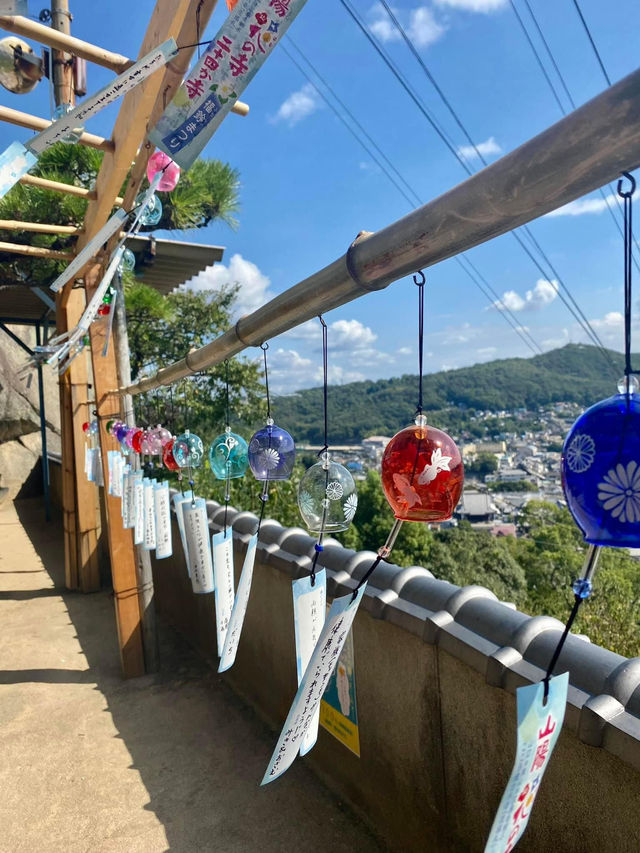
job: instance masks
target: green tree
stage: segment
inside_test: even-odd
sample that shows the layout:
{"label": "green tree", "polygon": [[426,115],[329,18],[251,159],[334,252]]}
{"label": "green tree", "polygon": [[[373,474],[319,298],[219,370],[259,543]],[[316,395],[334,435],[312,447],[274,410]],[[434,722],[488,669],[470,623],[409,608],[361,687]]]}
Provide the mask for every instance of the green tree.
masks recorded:
{"label": "green tree", "polygon": [[465,474],[483,477],[488,474],[496,473],[498,467],[498,463],[495,455],[491,453],[481,452],[477,454],[476,459],[472,462],[465,462]]}

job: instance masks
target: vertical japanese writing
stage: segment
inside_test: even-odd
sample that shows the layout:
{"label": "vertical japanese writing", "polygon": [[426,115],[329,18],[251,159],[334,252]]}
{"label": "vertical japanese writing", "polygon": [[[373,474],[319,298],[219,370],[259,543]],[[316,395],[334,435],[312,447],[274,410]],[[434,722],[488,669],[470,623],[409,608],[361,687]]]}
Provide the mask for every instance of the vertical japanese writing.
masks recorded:
{"label": "vertical japanese writing", "polygon": [[148,550],[152,550],[156,548],[156,523],[154,493],[154,483],[148,480],[144,485],[144,497],[143,504],[144,508],[143,512],[144,516],[144,548]]}
{"label": "vertical japanese writing", "polygon": [[224,672],[232,666],[235,660],[249,600],[257,545],[257,534],[253,535],[249,542],[229,622],[218,672]]}
{"label": "vertical japanese writing", "polygon": [[172,555],[172,533],[171,529],[169,491],[168,482],[164,481],[161,483],[156,483],[154,491],[155,521],[156,519],[156,557],[161,560]]}
{"label": "vertical japanese writing", "polygon": [[183,502],[182,507],[186,544],[186,555],[194,593],[208,593],[214,591],[214,583],[212,557],[209,539],[208,522],[204,498],[196,498],[194,503],[187,501]]}
{"label": "vertical japanese writing", "polygon": [[[316,573],[315,582],[313,586],[309,577],[304,578],[293,581],[292,586],[294,609],[294,619],[298,685],[302,681],[304,674],[320,635],[325,620],[326,610],[326,571],[322,569]],[[319,723],[319,705],[306,733],[301,740],[300,751],[301,755],[306,754],[316,743]]]}
{"label": "vertical japanese writing", "polygon": [[233,536],[231,527],[227,527],[226,531],[216,534],[212,538],[213,557],[215,580],[215,600],[218,655],[222,655],[234,602],[234,595]]}

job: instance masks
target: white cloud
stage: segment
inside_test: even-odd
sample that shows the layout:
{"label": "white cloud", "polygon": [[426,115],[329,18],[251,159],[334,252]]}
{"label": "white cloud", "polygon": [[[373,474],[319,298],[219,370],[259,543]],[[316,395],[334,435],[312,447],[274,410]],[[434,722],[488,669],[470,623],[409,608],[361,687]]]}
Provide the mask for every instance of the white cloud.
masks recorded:
{"label": "white cloud", "polygon": [[556,299],[558,292],[558,282],[554,280],[539,279],[532,290],[528,290],[523,297],[514,290],[506,291],[502,296],[500,302],[494,302],[492,307],[497,310],[502,311],[506,309],[515,312],[526,310],[538,310],[543,308],[550,304]]}
{"label": "white cloud", "polygon": [[[419,6],[409,11],[407,23],[401,19],[406,16],[399,13],[397,9],[392,9],[395,15],[403,26],[409,37],[417,47],[426,47],[437,41],[445,33],[445,27],[436,20],[430,8],[426,6]],[[400,31],[396,28],[386,12],[380,5],[376,5],[371,11],[376,16],[369,28],[372,33],[383,42],[399,41],[402,37]]]}
{"label": "white cloud", "polygon": [[493,135],[483,142],[479,143],[475,146],[469,145],[465,145],[459,146],[457,150],[459,155],[467,159],[475,159],[480,155],[485,158],[500,154],[503,150]]}
{"label": "white cloud", "polygon": [[435,0],[436,6],[451,8],[459,10],[486,14],[501,10],[507,6],[508,0]]}
{"label": "white cloud", "polygon": [[624,325],[624,316],[619,312],[612,311],[607,313],[603,318],[590,320],[590,322],[593,328],[599,330],[614,330],[616,331],[622,329]]}
{"label": "white cloud", "polygon": [[284,121],[290,128],[300,121],[313,113],[323,105],[322,99],[316,89],[311,83],[307,83],[300,89],[288,96],[278,109],[275,115],[270,119],[272,123]]}
{"label": "white cloud", "polygon": [[185,284],[185,288],[189,290],[217,290],[227,284],[239,284],[239,291],[233,311],[234,318],[250,313],[270,299],[272,295],[269,291],[270,279],[260,271],[256,264],[246,259],[241,254],[237,253],[231,256],[228,266],[220,263],[207,268]]}
{"label": "white cloud", "polygon": [[497,347],[491,346],[479,348],[476,351],[477,355],[483,357],[489,357],[494,355],[497,351]]}
{"label": "white cloud", "polygon": [[[338,320],[328,324],[328,341],[329,351],[353,352],[364,349],[368,350],[377,339],[377,336],[370,327],[366,326],[356,319],[349,320]],[[282,336],[302,340],[314,342],[314,350],[320,349],[322,340],[321,325],[317,319],[312,319],[287,332]]]}
{"label": "white cloud", "polygon": [[407,356],[412,354],[412,349],[409,347],[399,347],[397,351],[397,355]]}
{"label": "white cloud", "polygon": [[608,206],[612,206],[615,210],[616,200],[615,194],[610,194],[604,198],[595,198],[579,199],[569,203],[544,215],[547,217],[570,216],[578,216],[588,214],[598,214],[606,210]]}

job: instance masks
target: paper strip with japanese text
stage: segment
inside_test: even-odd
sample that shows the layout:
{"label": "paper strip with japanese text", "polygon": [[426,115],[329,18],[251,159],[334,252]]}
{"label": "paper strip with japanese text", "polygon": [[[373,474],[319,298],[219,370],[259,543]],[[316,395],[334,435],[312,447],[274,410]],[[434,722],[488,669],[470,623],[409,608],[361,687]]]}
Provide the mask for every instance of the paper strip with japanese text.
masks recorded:
{"label": "paper strip with japanese text", "polygon": [[186,169],[192,165],[230,110],[304,5],[307,0],[239,0],[217,34],[208,46],[149,135],[150,140],[167,153],[181,166]]}
{"label": "paper strip with japanese text", "polygon": [[194,502],[186,501],[181,504],[184,521],[184,526],[186,545],[186,555],[194,594],[209,593],[214,591],[213,565],[211,552],[206,504],[204,498],[196,498]]}
{"label": "paper strip with japanese text", "polygon": [[362,598],[366,585],[358,590],[355,599],[352,593],[334,600],[304,676],[295,697],[261,784],[265,785],[282,775],[290,766],[296,758],[302,741],[315,715],[329,678],[334,670]]}
{"label": "paper strip with japanese text", "polygon": [[568,672],[550,679],[547,703],[543,706],[544,682],[517,689],[517,716],[518,720],[516,760],[508,783],[500,803],[485,849],[485,853],[509,853],[525,831],[545,771],[561,730],[565,712],[568,688]]}
{"label": "paper strip with japanese text", "polygon": [[154,493],[154,500],[156,524],[156,559],[163,559],[172,555],[172,534],[170,512],[170,501],[168,480],[160,483],[155,482]]}
{"label": "paper strip with japanese text", "polygon": [[256,554],[258,536],[256,532],[251,538],[248,545],[228,627],[218,672],[224,672],[234,664],[249,600]]}
{"label": "paper strip with japanese text", "polygon": [[150,52],[100,90],[65,115],[58,119],[26,143],[26,147],[36,155],[41,153],[56,142],[63,141],[72,134],[77,127],[83,126],[85,121],[94,115],[145,80],[148,76],[164,66],[178,52],[175,40],[170,38]]}
{"label": "paper strip with japanese text", "polygon": [[[316,573],[314,585],[312,585],[310,576],[292,581],[297,673],[298,686],[302,681],[308,664],[321,632],[326,613],[326,571],[322,569]],[[307,730],[300,743],[300,754],[305,755],[315,745],[318,733],[320,704]]]}
{"label": "paper strip with japanese text", "polygon": [[235,591],[234,584],[233,539],[232,529],[229,525],[225,530],[213,535],[212,542],[213,561],[215,584],[215,605],[218,654],[221,658],[223,651],[231,614],[233,608]]}
{"label": "paper strip with japanese text", "polygon": [[36,164],[37,158],[20,143],[15,140],[0,156],[0,198],[4,197],[9,190]]}
{"label": "paper strip with japanese text", "polygon": [[128,214],[122,209],[118,209],[98,232],[95,236],[69,264],[50,286],[53,291],[59,291],[66,283],[79,274],[88,262],[92,259],[102,246],[106,242],[121,228]]}

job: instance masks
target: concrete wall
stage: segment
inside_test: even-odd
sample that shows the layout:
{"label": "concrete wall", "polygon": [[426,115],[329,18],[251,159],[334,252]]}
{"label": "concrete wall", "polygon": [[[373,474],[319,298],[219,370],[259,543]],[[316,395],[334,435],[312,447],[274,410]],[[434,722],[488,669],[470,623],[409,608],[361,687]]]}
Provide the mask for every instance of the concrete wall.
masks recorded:
{"label": "concrete wall", "polygon": [[[355,661],[361,752],[359,759],[321,729],[317,745],[305,759],[330,788],[350,804],[394,851],[482,851],[513,761],[515,746],[515,687],[541,679],[562,626],[551,618],[526,616],[501,603],[488,590],[478,587],[459,588],[433,578],[425,568],[404,569],[384,564],[373,574],[354,626]],[[640,851],[637,812],[640,798],[640,659],[628,660],[571,635],[556,671],[570,670],[571,682],[565,725],[548,770],[529,827],[517,850],[570,853]],[[274,745],[296,689],[291,579],[308,573],[314,540],[300,529],[286,529],[268,520],[262,526],[251,597],[236,664],[224,677],[274,728]],[[153,562],[157,608],[217,666],[214,595],[193,595],[174,524],[174,558]],[[328,539],[324,555],[330,597],[348,592],[371,563],[372,553],[355,554]],[[237,577],[247,542],[258,521],[252,514],[232,512]],[[223,512],[216,503],[208,502],[211,530],[219,531]]]}

